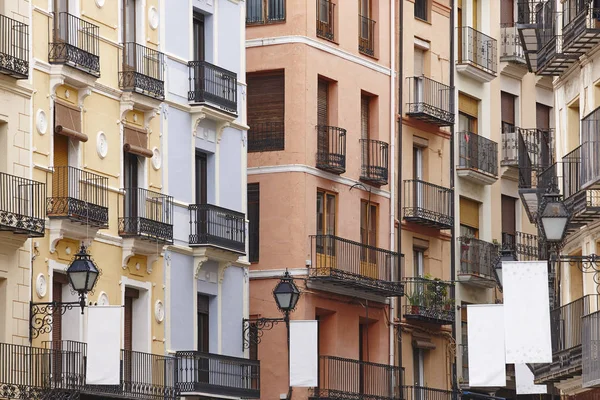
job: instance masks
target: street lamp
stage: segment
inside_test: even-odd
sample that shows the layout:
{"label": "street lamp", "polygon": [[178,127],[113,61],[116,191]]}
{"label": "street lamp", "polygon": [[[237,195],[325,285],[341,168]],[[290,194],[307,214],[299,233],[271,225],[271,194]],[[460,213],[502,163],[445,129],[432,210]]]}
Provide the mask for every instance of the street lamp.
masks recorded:
{"label": "street lamp", "polygon": [[277,305],[280,311],[287,315],[294,309],[299,299],[300,293],[299,289],[298,289],[288,271],[286,270],[282,278],[273,291],[273,294]]}
{"label": "street lamp", "polygon": [[545,237],[548,243],[559,244],[563,240],[566,233],[567,227],[570,217],[570,212],[560,199],[560,194],[555,193],[544,194],[542,209],[540,211],[541,226]]}
{"label": "street lamp", "polygon": [[518,261],[513,250],[509,248],[503,248],[501,251],[501,256],[498,261],[494,267],[494,271],[496,280],[498,284],[500,290],[502,290],[503,286],[502,264],[506,261]]}
{"label": "street lamp", "polygon": [[55,302],[57,301],[37,303],[30,302],[30,340],[37,337],[43,333],[51,333],[53,326],[53,315],[60,313],[62,316],[67,310],[71,310],[75,306],[80,306],[82,315],[84,312],[86,295],[95,287],[100,271],[97,267],[82,243],[80,250],[74,257],[66,272],[69,283],[73,290],[78,293],[79,300],[71,302]]}

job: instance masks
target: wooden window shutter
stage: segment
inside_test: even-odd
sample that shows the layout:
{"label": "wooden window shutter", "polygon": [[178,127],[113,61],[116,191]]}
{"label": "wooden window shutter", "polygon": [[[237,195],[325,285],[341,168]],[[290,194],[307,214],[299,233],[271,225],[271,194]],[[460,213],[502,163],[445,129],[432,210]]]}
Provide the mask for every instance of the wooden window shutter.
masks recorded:
{"label": "wooden window shutter", "polygon": [[124,126],[124,151],[141,156],[149,158],[153,156],[153,152],[148,149],[148,142],[147,133],[143,130],[138,129],[128,126]]}
{"label": "wooden window shutter", "polygon": [[478,109],[479,101],[472,97],[459,93],[459,111],[468,115],[472,116],[476,118],[478,117]]}
{"label": "wooden window shutter", "polygon": [[536,127],[539,129],[550,129],[550,113],[551,107],[538,103],[536,103]]}
{"label": "wooden window shutter", "polygon": [[329,83],[322,79],[318,79],[318,90],[317,113],[317,124],[321,126],[328,126],[328,99]]}
{"label": "wooden window shutter", "polygon": [[515,96],[511,94],[505,92],[501,92],[501,114],[502,122],[510,124],[514,126],[515,124]]}
{"label": "wooden window shutter", "polygon": [[460,197],[460,224],[465,225],[479,230],[479,203],[475,201],[466,198]]}
{"label": "wooden window shutter", "polygon": [[514,24],[514,0],[501,0],[501,24],[511,28]]}
{"label": "wooden window shutter", "polygon": [[502,232],[507,233],[511,235],[515,235],[516,227],[516,210],[515,212],[516,199],[512,197],[508,196],[502,195],[501,199],[502,215]]}
{"label": "wooden window shutter", "polygon": [[369,139],[369,112],[370,100],[368,96],[362,95],[361,98],[361,139]]}
{"label": "wooden window shutter", "polygon": [[247,199],[248,203],[247,207],[248,211],[249,229],[249,262],[259,262],[260,236],[260,188],[259,183],[249,183],[247,189]]}
{"label": "wooden window shutter", "polygon": [[87,135],[82,133],[81,112],[78,108],[56,100],[54,104],[54,132],[63,135],[67,136],[79,141],[86,142],[88,139]]}
{"label": "wooden window shutter", "polygon": [[277,71],[268,73],[252,74],[247,74],[247,107],[249,152],[258,151],[273,151],[284,150],[285,144],[285,78],[284,71]]}
{"label": "wooden window shutter", "polygon": [[132,288],[126,287],[125,290],[124,318],[124,341],[123,346],[124,350],[132,351],[133,331],[133,300],[139,297],[139,291]]}

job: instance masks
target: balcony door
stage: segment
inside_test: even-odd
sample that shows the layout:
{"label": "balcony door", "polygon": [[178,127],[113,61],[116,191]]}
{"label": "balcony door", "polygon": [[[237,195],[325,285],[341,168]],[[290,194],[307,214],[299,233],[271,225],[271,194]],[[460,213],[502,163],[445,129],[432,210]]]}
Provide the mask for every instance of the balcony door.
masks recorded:
{"label": "balcony door", "polygon": [[325,274],[329,274],[329,268],[337,268],[336,255],[336,241],[334,237],[336,234],[336,216],[337,212],[336,195],[327,191],[317,190],[316,215],[316,231],[317,237],[316,241],[317,263],[317,271]]}
{"label": "balcony door", "polygon": [[139,291],[132,288],[126,287],[124,295],[124,327],[123,350],[125,350],[123,357],[123,378],[125,382],[131,382],[132,374],[133,349],[134,313],[134,303],[139,297]]}
{"label": "balcony door", "polygon": [[135,71],[138,63],[137,56],[136,41],[137,43],[136,8],[136,0],[122,0],[122,39],[124,47],[123,71]]}
{"label": "balcony door", "polygon": [[502,244],[503,248],[509,249],[515,252],[516,250],[516,203],[517,199],[506,195],[501,195],[502,221]]}
{"label": "balcony door", "polygon": [[330,131],[326,128],[329,124],[328,115],[328,102],[329,82],[319,77],[318,81],[317,104],[317,114],[318,136],[318,153],[322,156],[327,156],[327,163],[331,162],[330,158],[332,154],[330,147],[331,138],[329,137]]}
{"label": "balcony door", "polygon": [[377,253],[375,249],[377,245],[377,205],[364,200],[361,201],[360,224],[360,228],[361,244],[364,246],[370,246],[370,248],[363,247],[361,253],[361,275],[375,279],[385,279],[385,275],[382,271],[382,276],[380,277],[377,260]]}
{"label": "balcony door", "polygon": [[[139,198],[139,189],[138,191],[139,183],[138,156],[128,152],[124,152],[124,182],[126,191],[125,200],[125,218],[129,220],[128,224],[133,224],[134,219],[138,218],[139,203],[146,199]],[[129,231],[133,227],[131,226],[125,226],[125,231]],[[137,227],[137,221],[135,223]]]}
{"label": "balcony door", "polygon": [[[359,0],[359,11],[361,19],[360,27],[360,31],[361,39],[368,44],[370,36],[370,31],[369,20],[371,17],[371,0]],[[367,45],[363,47],[369,47]]]}
{"label": "balcony door", "polygon": [[207,182],[208,177],[207,166],[207,154],[199,151],[197,151],[195,157],[195,201],[198,206],[196,213],[196,226],[198,238],[202,241],[205,240],[209,229],[208,223],[209,215],[207,208],[202,206],[207,204]]}
{"label": "balcony door", "polygon": [[53,161],[54,171],[52,177],[52,196],[58,204],[54,205],[53,212],[60,213],[66,212],[63,206],[69,196],[68,172],[69,160],[69,137],[59,134],[54,134],[53,141]]}
{"label": "balcony door", "polygon": [[425,50],[418,47],[414,47],[414,77],[415,75],[414,84],[415,85],[414,90],[415,94],[413,102],[418,104],[424,102],[423,91],[424,62],[425,58]]}
{"label": "balcony door", "polygon": [[420,214],[424,208],[424,195],[423,174],[423,148],[415,146],[413,148],[413,176],[414,184],[413,188],[414,206]]}
{"label": "balcony door", "polygon": [[[197,294],[197,351],[201,353],[210,353],[209,340],[209,322],[210,318],[209,313],[209,304],[210,300],[208,296],[201,294]],[[197,358],[197,365],[194,366],[197,373],[196,377],[199,383],[209,384],[209,358],[201,356]]]}
{"label": "balcony door", "polygon": [[[63,356],[62,350],[67,350],[62,348],[63,332],[63,316],[60,310],[55,310],[52,316],[52,356],[53,380],[59,385],[63,377],[63,362],[69,360],[63,360]],[[58,303],[68,300],[63,298],[63,290],[68,283],[66,275],[55,272],[52,277],[52,300]]]}
{"label": "balcony door", "polygon": [[[193,18],[193,61],[205,61],[206,38],[205,35],[205,18],[203,14],[198,13],[194,13]],[[194,89],[196,93],[196,96],[204,96],[205,86],[204,84],[205,80],[205,70],[202,65],[196,64],[194,67]],[[199,97],[200,101],[205,99]]]}
{"label": "balcony door", "polygon": [[68,20],[69,4],[69,0],[54,0],[54,37],[55,43],[68,43],[69,35],[68,29],[69,27]]}

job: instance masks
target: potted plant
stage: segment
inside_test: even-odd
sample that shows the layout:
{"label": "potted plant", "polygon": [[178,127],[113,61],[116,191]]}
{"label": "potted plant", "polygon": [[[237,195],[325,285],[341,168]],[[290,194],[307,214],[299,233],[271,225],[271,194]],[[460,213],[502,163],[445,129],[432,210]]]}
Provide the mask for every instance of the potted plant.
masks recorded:
{"label": "potted plant", "polygon": [[420,308],[423,304],[423,294],[418,288],[411,294],[407,294],[406,296],[408,300],[410,307],[410,313],[414,315],[419,315],[420,313]]}

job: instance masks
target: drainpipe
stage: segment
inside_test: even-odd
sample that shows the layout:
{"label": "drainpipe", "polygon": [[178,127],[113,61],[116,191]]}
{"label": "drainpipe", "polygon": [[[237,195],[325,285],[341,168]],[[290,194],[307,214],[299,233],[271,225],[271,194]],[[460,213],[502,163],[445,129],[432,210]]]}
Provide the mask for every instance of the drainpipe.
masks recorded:
{"label": "drainpipe", "polygon": [[[398,113],[397,117],[398,121],[398,163],[397,186],[397,196],[396,200],[399,218],[399,224],[397,238],[397,248],[398,253],[402,253],[402,230],[400,218],[402,207],[402,175],[403,165],[402,160],[403,144],[403,127],[402,123],[403,99],[403,80],[404,76],[403,71],[403,20],[404,0],[400,0],[398,13],[399,23],[399,35],[398,44],[399,48],[398,69]],[[404,384],[404,374],[402,373],[403,363],[402,338],[401,327],[398,325],[397,341],[398,339],[398,352],[399,360],[398,365],[402,374],[400,378],[401,380],[400,385]],[[397,311],[401,310],[402,299],[400,296],[397,300]],[[400,270],[400,278],[402,278],[401,269]]]}
{"label": "drainpipe", "polygon": [[[453,191],[451,198],[451,211],[453,215],[453,222],[451,230],[451,280],[455,280],[456,268],[456,244],[455,195],[454,191],[455,187],[455,142],[455,127],[453,123],[450,127],[450,186]],[[450,74],[450,87],[455,88],[455,46],[454,39],[455,35],[454,18],[455,14],[454,10],[455,0],[450,0]],[[451,379],[453,400],[457,398],[456,392],[458,388],[457,381],[457,375],[456,354],[452,363]],[[455,305],[456,305],[456,287],[452,284],[450,293]],[[452,327],[452,337],[455,344],[456,342],[456,317]],[[451,106],[456,116],[456,112],[455,100],[457,96],[453,93]],[[456,316],[456,306],[454,311]]]}
{"label": "drainpipe", "polygon": [[[390,251],[394,251],[395,247],[395,192],[394,188],[395,180],[395,103],[395,93],[394,89],[395,81],[395,0],[390,0],[389,26],[390,56],[390,136],[390,151],[391,157],[390,167],[392,178],[390,182]],[[394,324],[390,324],[389,331],[389,365],[395,365],[395,346],[394,335],[395,329]],[[389,313],[390,317],[390,321],[394,321],[397,298],[390,298],[390,308]],[[399,279],[399,276],[394,276],[395,271],[391,271],[391,275],[393,279]]]}

